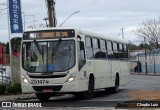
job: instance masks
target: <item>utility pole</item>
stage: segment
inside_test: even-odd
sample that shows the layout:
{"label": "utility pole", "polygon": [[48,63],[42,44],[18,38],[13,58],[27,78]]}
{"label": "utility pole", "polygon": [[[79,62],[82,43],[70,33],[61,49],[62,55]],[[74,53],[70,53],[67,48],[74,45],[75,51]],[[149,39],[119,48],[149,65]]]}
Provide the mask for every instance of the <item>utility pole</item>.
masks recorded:
{"label": "utility pole", "polygon": [[124,40],[124,28],[121,28],[122,32],[122,37]]}
{"label": "utility pole", "polygon": [[146,47],[146,38],[144,36],[144,41],[145,53],[145,63],[146,75],[148,74],[147,62],[147,58]]}
{"label": "utility pole", "polygon": [[49,27],[56,27],[56,23],[55,10],[55,0],[45,0],[47,1],[48,9],[48,13],[49,23]]}

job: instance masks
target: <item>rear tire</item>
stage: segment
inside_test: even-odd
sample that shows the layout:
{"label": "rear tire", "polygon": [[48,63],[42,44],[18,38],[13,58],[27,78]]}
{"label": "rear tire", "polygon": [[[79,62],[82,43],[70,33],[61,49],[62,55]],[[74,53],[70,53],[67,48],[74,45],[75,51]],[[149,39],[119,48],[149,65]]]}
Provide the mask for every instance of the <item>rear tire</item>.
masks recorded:
{"label": "rear tire", "polygon": [[48,92],[48,94],[46,93],[36,93],[36,97],[41,101],[44,101],[42,102],[48,101],[51,96]]}
{"label": "rear tire", "polygon": [[83,99],[89,99],[93,97],[94,93],[94,83],[92,79],[90,77],[88,87],[88,91],[83,92],[81,95]]}
{"label": "rear tire", "polygon": [[115,87],[112,87],[111,89],[112,93],[117,93],[119,90],[119,80],[118,76],[116,76],[115,81]]}

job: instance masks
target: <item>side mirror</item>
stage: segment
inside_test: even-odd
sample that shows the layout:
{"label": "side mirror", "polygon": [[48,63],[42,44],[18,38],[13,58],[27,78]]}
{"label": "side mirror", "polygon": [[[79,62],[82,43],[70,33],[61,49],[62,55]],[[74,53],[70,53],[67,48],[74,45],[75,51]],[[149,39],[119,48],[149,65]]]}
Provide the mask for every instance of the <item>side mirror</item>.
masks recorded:
{"label": "side mirror", "polygon": [[85,49],[84,44],[84,42],[82,41],[80,41],[80,50],[84,50]]}

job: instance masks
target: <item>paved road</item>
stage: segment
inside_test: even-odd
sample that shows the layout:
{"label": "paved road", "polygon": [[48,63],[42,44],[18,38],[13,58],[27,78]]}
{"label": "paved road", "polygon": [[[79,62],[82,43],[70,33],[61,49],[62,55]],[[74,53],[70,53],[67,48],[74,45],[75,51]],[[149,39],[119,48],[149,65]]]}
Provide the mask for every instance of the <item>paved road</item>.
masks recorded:
{"label": "paved road", "polygon": [[[144,100],[150,101],[153,100],[160,100],[160,76],[154,76],[136,75],[131,75],[130,77],[130,81],[126,86],[120,87],[120,91],[116,94],[109,94],[107,93],[103,90],[96,91],[94,96],[92,99],[88,100],[80,100],[79,98],[72,95],[67,95],[52,97],[48,102],[42,103],[42,106],[49,107],[61,107],[61,109],[68,107],[68,109],[75,108],[75,107],[78,109],[94,109],[98,107],[105,107],[103,108],[110,107],[107,109],[113,109],[116,107],[126,107],[126,102],[128,105],[128,101],[137,100],[141,101]],[[23,100],[19,100],[21,101],[28,102],[41,103],[38,99],[34,98],[35,99]],[[160,107],[160,104],[159,105]]]}

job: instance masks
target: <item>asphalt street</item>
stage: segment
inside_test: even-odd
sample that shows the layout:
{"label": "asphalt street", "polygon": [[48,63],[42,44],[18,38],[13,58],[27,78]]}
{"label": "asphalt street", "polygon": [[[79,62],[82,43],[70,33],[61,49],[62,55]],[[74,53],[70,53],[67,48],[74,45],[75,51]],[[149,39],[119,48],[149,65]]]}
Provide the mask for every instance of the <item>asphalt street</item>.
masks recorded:
{"label": "asphalt street", "polygon": [[[130,82],[125,86],[120,87],[120,88],[119,92],[115,94],[107,93],[102,89],[103,90],[100,90],[96,91],[93,98],[89,100],[83,100],[78,97],[76,97],[72,95],[67,95],[57,96],[51,97],[49,101],[47,102],[41,102],[37,99],[36,98],[26,99],[16,100],[16,101],[24,103],[32,102],[33,103],[40,103],[42,104],[42,108],[44,109],[48,107],[50,108],[67,109],[67,108],[70,109],[74,108],[79,109],[87,109],[105,108],[109,109],[131,107],[137,107],[137,103],[141,103],[142,102],[147,103],[151,103],[151,102],[159,104],[158,106],[160,106],[160,101],[159,103],[160,97],[160,79],[159,81],[160,76],[156,76],[136,75],[131,75],[130,78]],[[139,106],[142,108],[143,108],[143,106]],[[148,101],[146,102],[143,101]]]}

